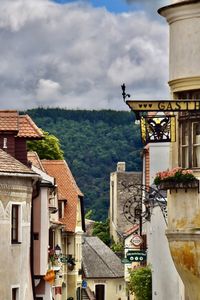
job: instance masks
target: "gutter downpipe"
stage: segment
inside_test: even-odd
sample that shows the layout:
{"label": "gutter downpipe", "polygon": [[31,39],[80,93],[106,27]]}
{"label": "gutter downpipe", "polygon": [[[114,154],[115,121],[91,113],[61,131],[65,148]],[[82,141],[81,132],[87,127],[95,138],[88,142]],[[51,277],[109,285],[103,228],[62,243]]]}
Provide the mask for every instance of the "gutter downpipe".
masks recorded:
{"label": "gutter downpipe", "polygon": [[30,239],[31,243],[30,252],[30,260],[31,278],[32,283],[33,299],[35,300],[36,298],[35,290],[34,275],[34,246],[33,229],[33,215],[34,217],[33,210],[33,200],[37,198],[39,196],[40,190],[40,183],[39,178],[36,183],[34,180],[33,185],[33,186],[36,185],[36,194],[32,196],[31,211],[31,222]]}

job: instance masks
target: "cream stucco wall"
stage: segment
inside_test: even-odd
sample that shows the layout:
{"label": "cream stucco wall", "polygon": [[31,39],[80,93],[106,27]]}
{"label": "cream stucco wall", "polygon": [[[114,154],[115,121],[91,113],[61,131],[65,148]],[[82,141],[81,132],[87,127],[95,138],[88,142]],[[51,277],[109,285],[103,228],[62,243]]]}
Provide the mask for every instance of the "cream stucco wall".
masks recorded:
{"label": "cream stucco wall", "polygon": [[[177,269],[182,278],[189,296],[189,299],[194,300],[200,299],[200,270],[199,266],[200,256],[200,248],[199,221],[200,217],[199,194],[197,189],[182,189],[171,189],[168,193],[168,226],[167,235],[173,260],[174,260]],[[200,1],[171,1],[175,4],[163,8],[159,11],[168,21],[170,29],[170,47],[169,70],[169,83],[173,99],[177,96],[175,93],[181,91],[190,91],[196,89],[200,90],[200,53],[199,49],[200,45]],[[178,135],[177,142],[172,144],[171,151],[171,166],[178,166],[178,152],[179,154]],[[179,125],[177,121],[177,132]]]}
{"label": "cream stucco wall", "polygon": [[92,290],[91,291],[95,293],[95,286],[99,284],[101,284],[105,285],[105,300],[119,300],[121,297],[121,300],[127,300],[126,291],[126,287],[125,282],[123,278],[115,279],[106,279],[101,278],[103,279],[85,279],[87,282],[88,287]]}
{"label": "cream stucco wall", "polygon": [[[11,299],[11,287],[19,287],[19,300],[33,300],[30,267],[30,225],[31,209],[32,187],[32,179],[19,178],[16,174],[16,177],[4,177],[0,176],[0,234],[1,238],[0,249],[0,299]],[[21,205],[21,244],[11,244],[11,210],[12,202]]]}

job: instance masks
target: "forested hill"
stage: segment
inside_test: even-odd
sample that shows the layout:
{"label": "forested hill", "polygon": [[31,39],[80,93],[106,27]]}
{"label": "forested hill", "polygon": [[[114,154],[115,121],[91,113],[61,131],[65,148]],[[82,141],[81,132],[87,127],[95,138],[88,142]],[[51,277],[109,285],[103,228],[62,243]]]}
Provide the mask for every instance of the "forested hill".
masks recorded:
{"label": "forested hill", "polygon": [[134,124],[134,116],[131,112],[107,110],[95,111],[80,110],[50,109],[39,108],[26,111],[32,118],[39,127],[48,132],[57,136],[60,140],[65,157],[80,188],[84,194],[86,212],[90,209],[93,211],[92,218],[96,220],[104,220],[108,217],[109,197],[109,181],[110,173],[116,170],[116,165],[118,161],[125,161],[127,171],[141,171],[141,160],[140,151],[142,147],[140,136],[140,131],[139,126]]}

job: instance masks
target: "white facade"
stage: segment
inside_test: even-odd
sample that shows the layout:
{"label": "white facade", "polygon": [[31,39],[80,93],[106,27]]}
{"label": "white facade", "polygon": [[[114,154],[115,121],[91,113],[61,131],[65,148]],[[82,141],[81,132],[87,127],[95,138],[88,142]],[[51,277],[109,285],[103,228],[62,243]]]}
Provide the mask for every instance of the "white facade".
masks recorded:
{"label": "white facade", "polygon": [[[150,264],[152,269],[152,300],[184,300],[184,290],[183,285],[178,274],[176,270],[170,254],[167,237],[166,238],[165,231],[167,226],[162,213],[160,207],[154,207],[151,217],[151,221],[146,223],[147,245],[148,248],[147,253],[148,264]],[[149,163],[150,177],[150,185],[153,184],[153,181],[157,172],[165,170],[169,167],[169,143],[150,143],[149,146],[149,157],[150,165]]]}
{"label": "white facade", "polygon": [[[0,299],[12,299],[12,293],[16,294],[17,300],[33,300],[30,264],[30,240],[31,210],[32,188],[32,177],[28,178],[18,177],[17,172],[16,175],[12,177],[1,176],[0,193],[0,236],[1,234],[0,251],[0,295]],[[18,223],[18,241],[14,242],[11,240],[12,222],[12,206],[16,204],[19,208]]]}

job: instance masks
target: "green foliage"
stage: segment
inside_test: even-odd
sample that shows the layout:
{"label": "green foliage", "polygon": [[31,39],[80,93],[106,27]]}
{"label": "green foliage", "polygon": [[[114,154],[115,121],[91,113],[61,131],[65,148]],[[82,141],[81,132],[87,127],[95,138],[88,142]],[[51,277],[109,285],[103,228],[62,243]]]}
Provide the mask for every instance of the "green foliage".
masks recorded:
{"label": "green foliage", "polygon": [[151,270],[149,266],[145,266],[147,267],[141,267],[131,270],[130,271],[130,280],[129,285],[128,287],[130,292],[135,295],[137,300],[151,300],[152,298],[152,277]]}
{"label": "green foliage", "polygon": [[116,253],[123,252],[124,250],[124,245],[122,243],[118,242],[119,243],[112,243],[111,247],[112,251]]}
{"label": "green foliage", "polygon": [[104,222],[95,222],[93,229],[93,236],[96,236],[100,238],[105,244],[109,246],[110,245],[110,241],[109,224],[109,219],[108,219]]}
{"label": "green foliage", "polygon": [[98,111],[74,110],[58,109],[60,108],[50,109],[40,108],[26,111],[32,118],[39,127],[58,137],[61,143],[65,158],[81,190],[84,194],[84,203],[86,211],[93,209],[92,219],[100,221],[105,221],[108,215],[109,199],[109,187],[110,173],[116,170],[116,165],[118,161],[125,161],[126,165],[127,171],[140,171],[142,166],[140,152],[142,147],[140,135],[140,130],[139,126],[134,124],[134,114],[130,112],[106,110]]}
{"label": "green foliage", "polygon": [[27,142],[27,147],[29,151],[36,151],[40,158],[43,159],[56,160],[60,160],[64,159],[63,152],[61,149],[60,143],[58,138],[52,134],[50,134],[47,132],[43,131],[44,137],[45,138],[41,140],[31,141]]}
{"label": "green foliage", "polygon": [[93,213],[93,211],[92,210],[88,210],[86,214],[85,215],[85,219],[91,219],[91,217]]}

